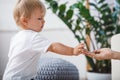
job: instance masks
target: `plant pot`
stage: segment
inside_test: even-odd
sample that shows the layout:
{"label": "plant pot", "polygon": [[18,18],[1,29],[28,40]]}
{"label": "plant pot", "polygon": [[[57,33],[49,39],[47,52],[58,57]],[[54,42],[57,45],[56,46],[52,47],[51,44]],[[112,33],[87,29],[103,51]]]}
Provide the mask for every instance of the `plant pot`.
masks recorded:
{"label": "plant pot", "polygon": [[87,72],[87,80],[111,80],[111,73],[99,73],[91,72]]}

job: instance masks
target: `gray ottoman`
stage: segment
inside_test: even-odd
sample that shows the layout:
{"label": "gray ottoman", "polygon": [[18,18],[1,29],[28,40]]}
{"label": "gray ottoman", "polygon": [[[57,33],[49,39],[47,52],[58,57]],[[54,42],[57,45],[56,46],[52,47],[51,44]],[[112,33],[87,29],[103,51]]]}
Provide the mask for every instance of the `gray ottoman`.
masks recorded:
{"label": "gray ottoman", "polygon": [[37,75],[35,79],[36,80],[79,80],[79,74],[77,69],[76,66],[69,62],[59,58],[44,58],[40,59],[40,62]]}

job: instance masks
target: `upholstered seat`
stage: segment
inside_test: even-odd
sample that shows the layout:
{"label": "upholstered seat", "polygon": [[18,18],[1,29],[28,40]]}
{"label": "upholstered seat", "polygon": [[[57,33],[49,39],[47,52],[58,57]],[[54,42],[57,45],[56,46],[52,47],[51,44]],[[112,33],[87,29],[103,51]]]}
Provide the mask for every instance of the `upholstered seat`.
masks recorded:
{"label": "upholstered seat", "polygon": [[79,76],[78,69],[77,70],[76,66],[69,62],[59,58],[42,58],[41,60],[40,58],[40,62],[37,75],[36,79],[39,80],[79,80]]}

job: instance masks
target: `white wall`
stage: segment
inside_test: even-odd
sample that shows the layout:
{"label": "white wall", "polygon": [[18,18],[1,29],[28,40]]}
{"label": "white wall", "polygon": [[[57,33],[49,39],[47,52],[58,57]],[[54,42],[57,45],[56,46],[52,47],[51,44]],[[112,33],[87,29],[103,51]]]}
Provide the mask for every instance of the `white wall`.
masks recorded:
{"label": "white wall", "polygon": [[[0,77],[2,76],[7,62],[8,58],[7,56],[9,48],[9,44],[11,36],[14,36],[12,35],[16,33],[13,31],[14,32],[4,31],[0,31]],[[2,79],[0,79],[0,80],[1,80]]]}

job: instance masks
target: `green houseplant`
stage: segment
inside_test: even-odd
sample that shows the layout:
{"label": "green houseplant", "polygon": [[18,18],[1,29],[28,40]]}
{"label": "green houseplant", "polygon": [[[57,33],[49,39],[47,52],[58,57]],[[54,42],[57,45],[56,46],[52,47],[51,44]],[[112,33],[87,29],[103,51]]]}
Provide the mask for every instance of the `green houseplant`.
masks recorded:
{"label": "green houseplant", "polygon": [[[115,5],[113,15],[115,21],[117,26],[119,26],[120,25],[119,23],[120,19],[120,0],[115,0]],[[118,30],[118,32],[119,32],[119,31]],[[120,28],[120,27],[119,27],[119,28]]]}
{"label": "green houseplant", "polygon": [[[90,50],[89,44],[87,44],[86,37],[86,35],[88,35],[90,40],[90,42],[92,46],[93,50],[96,49],[105,47],[109,47],[110,49],[110,44],[109,40],[111,37],[111,36],[120,32],[120,25],[118,24],[118,20],[115,13],[116,9],[112,10],[111,9],[105,1],[106,0],[95,0],[95,3],[89,3],[90,6],[94,8],[97,12],[98,14],[97,16],[91,15],[90,9],[87,9],[84,4],[85,0],[79,1],[75,3],[70,6],[67,6],[67,2],[63,4],[58,4],[60,3],[56,0],[45,0],[48,4],[50,9],[64,22],[73,33],[75,37],[78,41],[79,42],[84,42],[86,45],[88,50]],[[89,64],[91,68],[89,71],[101,73],[111,73],[111,61],[109,60],[103,60],[101,61],[93,59],[87,56],[86,57],[87,61]],[[93,33],[92,36],[96,37],[93,39],[91,38],[91,33]],[[96,44],[94,44],[94,41],[96,41]],[[114,12],[114,17],[113,15]]]}

